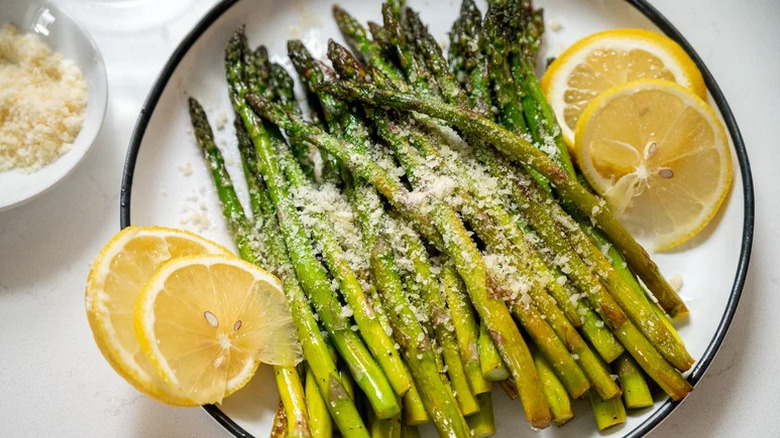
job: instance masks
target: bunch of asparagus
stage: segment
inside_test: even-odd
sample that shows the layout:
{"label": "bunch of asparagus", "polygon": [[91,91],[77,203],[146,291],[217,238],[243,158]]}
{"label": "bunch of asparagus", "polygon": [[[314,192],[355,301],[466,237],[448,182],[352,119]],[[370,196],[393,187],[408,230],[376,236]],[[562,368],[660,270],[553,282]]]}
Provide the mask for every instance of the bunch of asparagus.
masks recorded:
{"label": "bunch of asparagus", "polygon": [[370,32],[337,5],[332,12],[353,52],[331,40],[327,49],[332,68],[313,57],[299,40],[288,42],[289,55],[309,98],[310,120],[306,121],[293,93],[294,81],[281,65],[271,63],[264,46],[252,51],[242,28],[227,43],[225,62],[251,216],[242,207],[201,106],[190,98],[190,112],[196,136],[214,180],[229,228],[244,259],[272,270],[283,282],[305,357],[303,366],[275,369],[281,400],[272,436],[417,437],[417,425],[431,422],[443,437],[489,436],[495,433],[491,394],[494,381],[521,403],[528,421],[533,427],[561,426],[573,417],[571,399],[589,397],[600,430],[625,420],[625,410],[652,406],[651,381],[677,401],[693,389],[681,374],[694,363],[669,320],[688,311],[642,248],[583,183],[571,161],[557,123],[535,76],[535,61],[543,30],[543,15],[526,0],[492,0],[484,18],[472,0],[465,0],[451,32],[447,58],[416,12],[395,0],[382,4],[383,24],[369,23]]}

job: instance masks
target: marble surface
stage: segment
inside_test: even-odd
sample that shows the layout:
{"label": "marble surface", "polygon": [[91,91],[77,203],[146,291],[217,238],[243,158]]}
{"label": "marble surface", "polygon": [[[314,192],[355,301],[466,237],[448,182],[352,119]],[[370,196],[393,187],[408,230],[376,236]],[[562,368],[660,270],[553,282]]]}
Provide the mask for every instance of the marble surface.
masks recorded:
{"label": "marble surface", "polygon": [[[95,347],[84,313],[83,290],[91,259],[118,229],[119,188],[126,147],[143,100],[161,68],[176,45],[214,0],[188,0],[186,7],[165,6],[156,10],[155,19],[142,25],[128,17],[108,20],[99,14],[108,0],[59,0],[62,5],[84,21],[102,51],[107,66],[110,98],[106,121],[91,152],[74,174],[41,198],[13,210],[0,213],[0,308],[5,316],[0,319],[0,422],[3,436],[116,437],[211,437],[228,435],[201,410],[167,407],[139,394],[114,373]],[[775,0],[751,0],[743,2],[694,0],[652,0],[653,4],[682,31],[713,72],[731,105],[744,136],[752,166],[756,191],[756,235],[751,266],[739,310],[721,351],[694,392],[650,437],[729,437],[741,435],[762,437],[777,436],[776,394],[780,391],[780,345],[774,340],[780,326],[775,314],[780,308],[780,276],[772,259],[773,245],[780,245],[780,226],[770,218],[780,212],[780,177],[774,166],[780,165],[780,148],[772,139],[780,138],[780,128],[773,111],[780,99],[780,89],[776,82],[780,61],[774,52],[780,45],[780,29],[775,23],[780,16],[780,4]]]}

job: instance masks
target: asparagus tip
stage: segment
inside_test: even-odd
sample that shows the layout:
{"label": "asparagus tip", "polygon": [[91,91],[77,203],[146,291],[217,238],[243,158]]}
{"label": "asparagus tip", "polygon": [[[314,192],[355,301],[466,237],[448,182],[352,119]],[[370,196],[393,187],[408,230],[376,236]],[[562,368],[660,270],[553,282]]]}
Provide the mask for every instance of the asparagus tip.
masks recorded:
{"label": "asparagus tip", "polygon": [[253,93],[247,93],[244,97],[251,108],[259,115],[275,124],[283,127],[283,123],[289,120],[289,115],[286,110],[280,105],[273,103],[264,97]]}
{"label": "asparagus tip", "polygon": [[305,46],[301,40],[297,39],[292,39],[294,40],[288,40],[287,43],[287,48],[290,53],[291,58],[295,52],[306,50]]}
{"label": "asparagus tip", "polygon": [[200,124],[200,122],[206,118],[204,109],[200,103],[193,97],[189,96],[188,99],[189,111],[193,124]]}
{"label": "asparagus tip", "polygon": [[255,49],[254,54],[260,64],[261,63],[268,62],[269,58],[269,55],[267,47],[263,45],[260,45]]}
{"label": "asparagus tip", "polygon": [[348,15],[347,11],[339,5],[338,4],[334,4],[332,8],[332,12],[334,16],[338,20]]}

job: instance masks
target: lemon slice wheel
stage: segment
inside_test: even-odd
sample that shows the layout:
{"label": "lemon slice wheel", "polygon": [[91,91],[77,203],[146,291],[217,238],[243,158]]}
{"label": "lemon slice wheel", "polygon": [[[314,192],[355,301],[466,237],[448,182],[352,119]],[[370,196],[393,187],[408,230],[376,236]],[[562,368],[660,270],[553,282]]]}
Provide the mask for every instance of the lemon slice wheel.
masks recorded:
{"label": "lemon slice wheel", "polygon": [[644,79],[611,88],[590,103],[579,120],[576,131],[577,157],[581,170],[590,183],[607,201],[610,207],[632,233],[652,238],[657,250],[669,249],[689,239],[706,226],[725,199],[732,181],[731,151],[723,125],[708,104],[688,89],[668,81]]}
{"label": "lemon slice wheel", "polygon": [[219,255],[205,255],[176,258],[163,265],[143,289],[136,304],[135,315],[136,334],[146,356],[166,382],[198,404],[217,403],[246,384],[250,379],[261,361],[268,364],[290,366],[301,360],[301,352],[291,315],[279,280],[271,274],[238,258]]}
{"label": "lemon slice wheel", "polygon": [[180,230],[157,227],[142,227],[130,226],[118,233],[102,250],[93,263],[89,274],[85,297],[88,320],[96,342],[101,352],[114,369],[138,390],[157,399],[173,405],[192,406],[197,404],[165,384],[143,354],[137,340],[134,328],[134,309],[138,295],[145,284],[162,264],[175,257],[207,253],[230,254],[227,249],[191,233]]}
{"label": "lemon slice wheel", "polygon": [[602,92],[614,86],[635,80],[647,78],[663,79],[677,83],[689,89],[702,98],[706,97],[706,88],[700,73],[694,63],[680,46],[664,35],[640,29],[617,29],[594,34],[577,42],[558,57],[550,66],[540,82],[561,126],[563,136],[570,148],[574,146],[574,130],[578,120],[588,103]]}

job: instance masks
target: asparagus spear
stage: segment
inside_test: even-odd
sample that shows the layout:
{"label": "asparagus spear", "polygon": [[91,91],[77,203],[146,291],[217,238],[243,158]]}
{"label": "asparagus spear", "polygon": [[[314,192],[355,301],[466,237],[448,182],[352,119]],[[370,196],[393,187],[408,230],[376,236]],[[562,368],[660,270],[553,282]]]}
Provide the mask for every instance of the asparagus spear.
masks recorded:
{"label": "asparagus spear", "polygon": [[388,7],[397,20],[401,20],[403,17],[403,13],[405,6],[405,0],[387,0]]}
{"label": "asparagus spear", "polygon": [[534,362],[543,384],[544,392],[550,406],[553,416],[553,420],[557,427],[561,427],[574,417],[571,404],[571,400],[565,388],[555,374],[553,370],[541,354],[536,350],[532,350],[534,357]]}
{"label": "asparagus spear", "polygon": [[308,92],[313,93],[318,100],[326,122],[328,130],[336,132],[340,129],[339,122],[342,114],[346,109],[343,103],[339,101],[332,96],[323,94],[317,94],[313,87],[314,84],[321,84],[325,79],[325,66],[317,62],[300,40],[289,40],[287,43],[288,54],[291,61]]}
{"label": "asparagus spear", "polygon": [[[449,261],[442,267],[442,286],[448,307],[452,316],[452,322],[457,340],[462,363],[472,391],[476,395],[491,391],[491,384],[483,375],[480,365],[479,346],[478,340],[480,334],[473,307],[470,302],[466,291],[454,265]],[[496,357],[501,364],[500,359],[496,351]],[[486,340],[492,344],[491,339]]]}
{"label": "asparagus spear", "polygon": [[[449,33],[449,49],[447,55],[447,59],[450,71],[463,89],[468,91],[469,83],[468,74],[465,65],[465,57],[464,53],[465,47],[460,43],[461,36],[464,32],[465,22],[464,24],[463,9],[455,20]],[[481,13],[480,15],[480,23],[481,21]]]}
{"label": "asparagus spear", "polygon": [[653,405],[653,399],[649,389],[640,369],[634,360],[628,355],[623,354],[614,364],[614,368],[619,377],[620,382],[623,389],[623,401],[627,409],[638,409],[648,407]]}
{"label": "asparagus spear", "polygon": [[430,418],[427,413],[427,411],[419,391],[416,385],[413,385],[403,398],[403,418],[406,425],[416,426],[430,422]]}
{"label": "asparagus spear", "polygon": [[388,306],[388,315],[392,323],[396,340],[400,345],[421,395],[427,412],[441,436],[462,437],[470,436],[468,428],[451,393],[439,376],[430,341],[405,298],[400,278],[395,268],[392,255],[383,242],[379,241],[372,251],[371,260],[372,277]]}
{"label": "asparagus spear", "polygon": [[253,92],[261,94],[267,97],[271,98],[273,93],[268,86],[271,81],[271,72],[268,53],[266,47],[261,45],[253,51],[249,50],[245,35],[242,28],[239,32],[241,34],[242,42],[245,47],[241,54],[241,61],[243,65],[243,69],[240,73],[241,78]]}
{"label": "asparagus spear", "polygon": [[523,59],[513,55],[512,68],[513,75],[520,85],[524,95],[522,101],[523,111],[526,116],[526,120],[536,144],[550,145],[551,142],[554,147],[550,155],[562,169],[566,170],[570,175],[574,175],[574,168],[566,145],[560,130],[550,126],[555,119],[543,93],[534,72],[533,67],[528,59]]}
{"label": "asparagus spear", "polygon": [[509,50],[506,32],[507,11],[505,7],[498,6],[489,8],[485,17],[484,30],[486,57],[488,61],[488,75],[493,91],[494,101],[498,109],[498,122],[508,130],[518,134],[526,133],[528,129],[524,121],[522,109],[517,99],[517,89],[510,72],[506,54]]}
{"label": "asparagus spear", "polygon": [[459,85],[457,81],[449,72],[447,62],[442,53],[441,48],[433,36],[429,33],[427,28],[422,22],[417,12],[407,7],[405,10],[405,17],[411,30],[415,47],[417,51],[425,61],[427,68],[435,79],[441,92],[445,99],[463,104],[467,103],[467,97]]}
{"label": "asparagus spear", "polygon": [[[295,367],[281,367],[274,367],[275,376],[282,400],[286,412],[296,414],[293,418],[286,414],[287,422],[287,437],[308,437],[312,436],[309,425],[309,414],[307,408],[307,400],[304,395],[304,389]],[[315,388],[316,395],[320,397],[319,390]],[[329,418],[329,414],[325,410],[324,414]],[[322,411],[317,414],[322,415]]]}
{"label": "asparagus spear", "polygon": [[[402,258],[406,255],[402,253],[393,253],[396,257],[396,261],[399,265],[399,271],[409,304],[417,316],[425,332],[429,335],[432,345],[436,364],[443,379],[450,389],[452,389],[450,381],[446,374],[447,370],[444,363],[443,350],[435,336],[435,331],[432,322],[430,305],[422,298],[421,290],[422,286],[416,280],[416,276],[409,263],[401,263],[408,261]],[[395,242],[389,242],[390,246],[395,246]],[[387,219],[388,223],[395,223],[391,220]],[[387,225],[390,226],[397,227],[397,225]]]}
{"label": "asparagus spear", "polygon": [[240,80],[242,67],[240,56],[244,50],[239,33],[229,43],[226,55],[226,64],[232,100],[236,112],[240,114],[258,156],[258,167],[267,185],[269,194],[278,212],[279,224],[294,268],[303,288],[311,300],[335,347],[347,362],[356,381],[369,398],[375,411],[380,418],[388,418],[400,412],[400,407],[387,379],[357,334],[350,329],[351,325],[342,313],[335,293],[331,290],[325,269],[316,258],[291,198],[268,134],[261,121],[239,96],[247,94],[247,86]]}
{"label": "asparagus spear", "polygon": [[484,378],[490,381],[502,381],[510,377],[510,375],[491,337],[490,336],[484,323],[480,323],[479,330],[478,345],[481,371]]}
{"label": "asparagus spear", "polygon": [[317,437],[330,438],[333,434],[332,427],[332,421],[325,402],[317,387],[315,377],[310,368],[307,371],[305,384],[306,404],[309,419],[309,426],[312,436]]}
{"label": "asparagus spear", "polygon": [[367,25],[373,40],[377,46],[378,45],[381,50],[381,55],[384,57],[392,58],[395,52],[391,40],[391,38],[387,30],[378,23],[372,21],[368,21]]}
{"label": "asparagus spear", "polygon": [[[273,266],[277,266],[276,273],[282,281],[284,291],[290,304],[290,308],[305,358],[316,378],[316,382],[339,429],[345,437],[368,437],[367,432],[351,398],[346,394],[312,311],[289,261],[278,226],[275,222],[272,206],[264,191],[258,191],[257,205],[262,208],[261,214],[267,239],[268,251]],[[239,249],[239,254],[246,260],[253,263],[261,262],[255,250],[250,227],[234,189],[222,157],[214,142],[212,132],[202,108],[195,99],[190,99],[190,113],[198,142],[212,173],[223,208],[223,212]],[[243,131],[239,131],[239,143],[248,139]],[[261,180],[254,179],[259,185]]]}
{"label": "asparagus spear", "polygon": [[492,398],[492,394],[491,391],[477,395],[480,407],[480,411],[465,418],[474,438],[483,438],[495,435],[496,431]]}
{"label": "asparagus spear", "polygon": [[[276,98],[286,107],[297,114],[301,115],[301,111],[294,94],[294,84],[293,80],[287,72],[285,68],[278,64],[274,63],[271,67],[270,87],[274,90]],[[290,139],[290,145],[294,155],[307,179],[314,182],[315,176],[315,166],[311,156],[311,145],[306,142],[300,141],[295,141],[298,139]]]}
{"label": "asparagus spear", "polygon": [[[328,131],[332,133],[340,132],[342,128],[340,124],[342,116],[346,109],[343,103],[328,95],[320,95],[313,91],[312,84],[318,84],[324,81],[325,75],[325,66],[317,63],[300,40],[292,40],[287,43],[289,56],[300,77],[304,80],[310,95],[316,95],[318,99],[317,105],[321,108]],[[323,166],[322,172],[324,181],[328,181],[335,184],[339,183],[340,166],[337,160],[329,154],[321,151]]]}
{"label": "asparagus spear", "polygon": [[357,52],[362,55],[364,61],[375,68],[388,78],[394,86],[403,89],[408,89],[403,78],[402,74],[396,67],[381,56],[381,49],[379,45],[369,39],[364,27],[348,13],[337,5],[333,5],[333,15],[343,35],[353,49]]}
{"label": "asparagus spear", "polygon": [[[534,11],[530,2],[512,1],[509,5],[508,33],[521,36],[514,40],[507,57],[511,74],[517,86],[518,98],[522,106],[525,119],[536,145],[542,145],[546,146],[545,150],[552,159],[571,175],[574,175],[574,168],[560,130],[554,131],[548,117],[554,117],[552,111],[545,98],[534,72],[535,58],[536,54],[544,28],[542,10]],[[550,148],[551,142],[554,147]]]}
{"label": "asparagus spear", "polygon": [[431,210],[426,208],[431,215],[436,228],[431,232],[429,216],[409,197],[409,192],[398,182],[392,179],[381,167],[370,161],[366,155],[357,152],[347,143],[342,142],[307,124],[257,95],[248,95],[247,100],[254,109],[293,135],[302,135],[309,141],[337,156],[352,171],[373,184],[403,215],[412,220],[426,239],[436,243],[450,255],[466,285],[471,299],[490,332],[521,391],[523,406],[530,423],[536,427],[544,427],[549,424],[550,416],[546,401],[540,394],[540,383],[532,364],[532,358],[504,303],[491,298],[487,288],[486,270],[481,254],[456,213],[446,208]]}
{"label": "asparagus spear", "polygon": [[287,432],[287,425],[286,414],[284,406],[280,400],[272,425],[271,432],[269,436],[271,438],[286,438]]}
{"label": "asparagus spear", "polygon": [[500,386],[507,396],[512,400],[516,400],[519,396],[519,392],[517,387],[513,380],[509,379],[506,379],[499,382]]}
{"label": "asparagus spear", "polygon": [[[459,20],[461,24],[457,30],[454,26],[451,35],[451,50],[460,54],[462,58],[462,75],[468,77],[466,89],[469,99],[469,105],[472,110],[487,117],[491,114],[491,94],[488,75],[487,60],[483,53],[484,43],[482,25],[482,15],[473,0],[464,0],[461,6]],[[456,68],[458,63],[451,63],[452,68]]]}
{"label": "asparagus spear", "polygon": [[424,95],[434,95],[435,91],[431,86],[432,82],[426,70],[419,64],[418,60],[408,42],[404,30],[400,21],[400,16],[390,3],[383,3],[382,10],[384,24],[390,43],[394,49],[395,54],[407,79],[415,91]]}
{"label": "asparagus spear", "polygon": [[368,412],[369,422],[369,428],[372,438],[400,438],[403,426],[400,414],[394,417],[386,419],[382,419],[376,418],[375,414],[371,411]]}
{"label": "asparagus spear", "polygon": [[420,438],[421,436],[420,432],[417,426],[411,425],[412,426],[408,425],[405,424],[402,429],[401,432],[401,437],[404,438]]}
{"label": "asparagus spear", "polygon": [[599,432],[611,427],[625,422],[626,418],[626,410],[620,397],[608,400],[604,400],[594,391],[590,391],[589,398]]}

